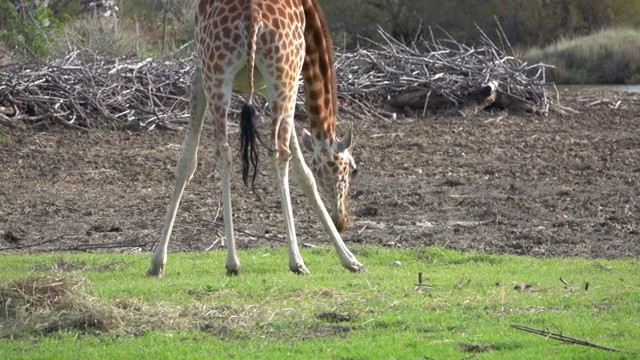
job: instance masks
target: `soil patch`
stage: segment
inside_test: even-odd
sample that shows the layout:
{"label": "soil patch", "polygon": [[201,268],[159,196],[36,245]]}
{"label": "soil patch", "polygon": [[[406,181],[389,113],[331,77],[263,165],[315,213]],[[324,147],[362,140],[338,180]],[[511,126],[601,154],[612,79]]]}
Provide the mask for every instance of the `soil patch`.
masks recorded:
{"label": "soil patch", "polygon": [[[372,244],[391,247],[416,248],[434,244],[453,249],[538,256],[573,256],[615,258],[640,255],[640,94],[599,94],[621,103],[619,107],[593,106],[581,100],[585,94],[564,94],[562,104],[578,110],[580,114],[539,116],[481,112],[473,116],[433,116],[383,121],[377,118],[354,123],[355,156],[360,171],[352,186],[352,224],[344,236],[347,243]],[[58,128],[43,132],[3,130],[10,138],[0,141],[0,250],[5,253],[60,251],[150,251],[158,239],[173,183],[173,175],[185,130],[138,132],[95,131],[85,132]],[[196,174],[182,201],[169,251],[201,251],[220,247],[223,234],[218,171],[214,163],[210,130],[204,129]],[[234,213],[239,247],[284,245],[282,216],[274,178],[265,160],[256,184],[263,198],[261,202],[242,185],[238,156],[232,183]],[[292,185],[299,242],[329,246],[321,226],[301,192]],[[230,134],[230,144],[237,145],[237,133]],[[338,129],[346,129],[349,121],[342,121]]]}

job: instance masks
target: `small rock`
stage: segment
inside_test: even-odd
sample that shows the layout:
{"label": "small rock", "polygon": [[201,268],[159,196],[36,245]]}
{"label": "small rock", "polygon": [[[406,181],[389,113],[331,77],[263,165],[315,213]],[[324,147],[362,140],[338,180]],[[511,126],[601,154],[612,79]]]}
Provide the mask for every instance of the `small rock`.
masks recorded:
{"label": "small rock", "polygon": [[521,282],[519,282],[515,284],[514,289],[518,291],[520,291],[527,290],[532,288],[532,285]]}

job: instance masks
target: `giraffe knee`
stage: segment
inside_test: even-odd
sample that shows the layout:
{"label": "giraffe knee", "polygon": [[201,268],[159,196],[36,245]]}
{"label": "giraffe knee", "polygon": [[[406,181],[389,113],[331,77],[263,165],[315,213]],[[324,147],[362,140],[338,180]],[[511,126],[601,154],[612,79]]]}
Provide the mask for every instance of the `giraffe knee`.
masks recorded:
{"label": "giraffe knee", "polygon": [[190,153],[183,153],[179,159],[178,162],[175,173],[175,177],[178,181],[182,181],[189,182],[193,176],[196,170],[197,162],[195,159],[195,155]]}
{"label": "giraffe knee", "polygon": [[292,158],[292,153],[287,149],[272,149],[270,150],[269,151],[269,156],[274,160],[278,159],[287,162]]}
{"label": "giraffe knee", "polygon": [[216,157],[218,165],[222,170],[229,170],[231,167],[232,160],[231,159],[230,147],[228,143],[222,143],[216,151]]}

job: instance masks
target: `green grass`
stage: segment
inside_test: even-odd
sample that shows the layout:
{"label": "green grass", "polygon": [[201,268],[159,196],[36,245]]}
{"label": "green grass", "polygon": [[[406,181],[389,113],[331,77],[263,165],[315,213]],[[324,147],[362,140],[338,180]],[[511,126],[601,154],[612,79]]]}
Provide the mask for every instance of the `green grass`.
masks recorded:
{"label": "green grass", "polygon": [[556,66],[548,71],[549,80],[557,83],[566,84],[624,83],[635,84],[640,84],[640,30],[628,28],[610,28],[590,35],[571,39],[564,38],[544,48],[532,48],[523,56],[530,62],[542,62]]}
{"label": "green grass", "polygon": [[[288,272],[285,248],[247,250],[240,253],[243,268],[240,277],[225,277],[224,252],[170,254],[164,279],[144,278],[151,254],[84,254],[0,255],[2,273],[0,328],[0,358],[106,358],[218,358],[409,359],[413,358],[536,359],[548,358],[635,359],[640,335],[640,279],[637,259],[612,260],[548,259],[457,252],[435,247],[418,250],[391,250],[372,247],[355,248],[360,260],[367,264],[368,273],[354,274],[342,269],[334,252],[322,249],[305,249],[303,253],[312,275],[298,276]],[[96,309],[117,304],[119,325],[110,328],[53,326],[43,331],[41,314],[34,328],[10,333],[8,323],[17,319],[5,314],[8,306],[2,295],[12,281],[41,276],[72,277],[87,280],[76,287]],[[615,353],[588,347],[568,344],[510,328],[511,323],[559,333],[627,352]],[[97,311],[91,315],[92,321],[107,321],[114,313]],[[530,284],[530,289],[518,292],[514,287],[519,282]],[[416,285],[419,271],[429,287]],[[61,311],[71,312],[83,306],[76,304]],[[401,266],[390,266],[398,260]],[[570,286],[561,283],[561,276]]]}

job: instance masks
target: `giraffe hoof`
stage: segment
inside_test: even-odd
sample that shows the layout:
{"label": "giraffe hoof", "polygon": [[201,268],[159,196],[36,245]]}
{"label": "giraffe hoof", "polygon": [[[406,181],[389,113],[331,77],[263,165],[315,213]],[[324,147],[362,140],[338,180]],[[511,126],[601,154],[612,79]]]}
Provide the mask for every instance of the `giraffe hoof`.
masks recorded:
{"label": "giraffe hoof", "polygon": [[148,270],[146,274],[147,277],[155,277],[162,278],[164,274],[164,265],[160,265],[152,264]]}
{"label": "giraffe hoof", "polygon": [[238,276],[240,272],[240,267],[238,266],[232,266],[228,265],[226,266],[227,272],[227,276]]}
{"label": "giraffe hoof", "polygon": [[227,272],[227,276],[235,276],[239,275],[240,271],[240,262],[236,256],[231,256],[226,259],[225,265]]}
{"label": "giraffe hoof", "polygon": [[352,272],[357,273],[362,273],[367,272],[366,266],[363,264],[358,262],[354,262],[344,266],[347,269]]}
{"label": "giraffe hoof", "polygon": [[298,275],[306,275],[310,274],[310,272],[303,263],[300,265],[290,265],[290,270],[294,273]]}
{"label": "giraffe hoof", "polygon": [[239,270],[233,270],[227,269],[227,276],[238,276],[240,272]]}

